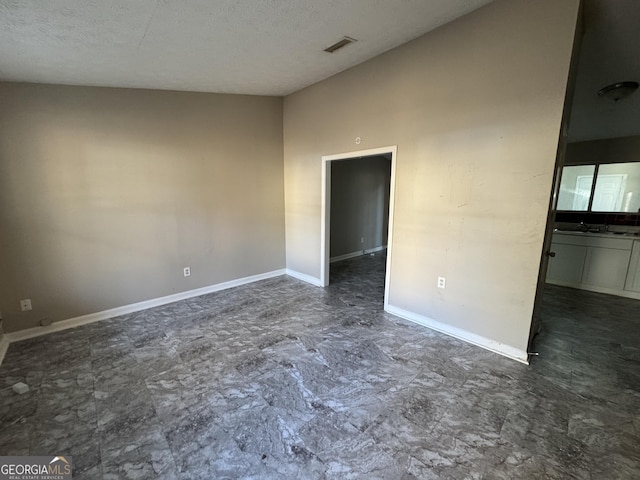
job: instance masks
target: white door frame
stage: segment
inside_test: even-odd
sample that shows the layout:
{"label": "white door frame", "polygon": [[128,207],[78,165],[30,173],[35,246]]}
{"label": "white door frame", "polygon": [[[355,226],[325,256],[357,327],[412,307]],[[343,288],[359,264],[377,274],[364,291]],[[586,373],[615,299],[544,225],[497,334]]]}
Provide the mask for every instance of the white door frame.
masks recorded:
{"label": "white door frame", "polygon": [[330,165],[332,161],[387,154],[391,154],[391,167],[389,209],[389,223],[387,245],[387,251],[384,300],[384,309],[388,306],[389,295],[394,217],[395,180],[397,145],[384,147],[322,156],[321,214],[321,257],[320,282],[323,287],[329,285],[330,247],[331,173]]}

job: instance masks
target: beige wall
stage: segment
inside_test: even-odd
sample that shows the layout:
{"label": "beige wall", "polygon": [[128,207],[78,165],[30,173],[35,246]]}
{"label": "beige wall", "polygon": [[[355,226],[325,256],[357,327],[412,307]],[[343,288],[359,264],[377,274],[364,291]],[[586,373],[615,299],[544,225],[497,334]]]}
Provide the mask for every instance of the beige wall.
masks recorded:
{"label": "beige wall", "polygon": [[375,248],[387,245],[391,160],[381,156],[331,161],[330,235],[330,256],[335,257]]}
{"label": "beige wall", "polygon": [[[282,98],[117,89],[71,87],[0,83],[0,304],[6,332],[35,326],[44,316],[56,321],[283,268],[284,254]],[[18,300],[32,298],[33,312],[20,313]],[[183,277],[184,266],[192,267],[192,277]]]}
{"label": "beige wall", "polygon": [[[320,278],[321,178],[321,156],[397,144],[397,159],[394,232],[390,279],[390,305],[521,350],[526,350],[535,294],[571,54],[580,0],[499,0],[420,38],[284,99],[285,196],[287,268]],[[436,289],[436,276],[447,276],[447,289]],[[357,146],[354,141],[358,135],[363,141]]]}

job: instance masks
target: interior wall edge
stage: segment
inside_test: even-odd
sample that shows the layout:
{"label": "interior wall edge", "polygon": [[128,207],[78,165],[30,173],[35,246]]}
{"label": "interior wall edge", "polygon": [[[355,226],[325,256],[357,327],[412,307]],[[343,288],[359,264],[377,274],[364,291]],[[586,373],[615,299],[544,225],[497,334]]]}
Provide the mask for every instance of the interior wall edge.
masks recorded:
{"label": "interior wall edge", "polygon": [[[320,241],[326,235],[321,226],[325,215],[322,194],[326,189],[318,159],[331,160],[326,152],[346,152],[354,148],[392,144],[398,147],[396,189],[392,196],[394,221],[390,221],[388,302],[505,345],[515,346],[521,358],[526,350],[534,304],[572,50],[580,0],[528,2],[500,0],[406,44],[284,98],[287,268],[325,278]],[[447,278],[447,290],[437,289],[438,276]]]}
{"label": "interior wall edge", "polygon": [[0,366],[1,366],[9,346],[9,341],[6,335],[4,335],[0,340]]}
{"label": "interior wall edge", "polygon": [[11,343],[73,328],[120,316],[204,295],[267,279],[285,275],[284,268],[242,278],[205,287],[195,289],[136,303],[55,322],[48,326],[37,327],[6,333],[0,343],[0,364],[4,355],[2,350],[4,341],[7,347]]}
{"label": "interior wall edge", "polygon": [[321,280],[317,278],[310,275],[306,274],[287,268],[285,271],[286,275],[290,276],[297,279],[318,287],[323,287]]}
{"label": "interior wall edge", "polygon": [[[283,99],[278,97],[0,82],[0,271],[0,307],[6,332],[29,329],[50,321],[56,322],[266,272],[285,268],[282,119]],[[21,310],[21,299],[32,299],[32,310]],[[190,275],[182,275],[188,266]]]}
{"label": "interior wall edge", "polygon": [[520,349],[482,336],[454,326],[437,321],[433,319],[395,306],[388,303],[385,307],[385,311],[396,316],[466,342],[527,365],[529,364],[528,355],[526,351]]}
{"label": "interior wall edge", "polygon": [[330,258],[330,263],[334,263],[340,261],[375,253],[387,249],[387,245],[383,245],[375,247],[369,249],[365,249],[359,250],[345,254],[333,257]]}

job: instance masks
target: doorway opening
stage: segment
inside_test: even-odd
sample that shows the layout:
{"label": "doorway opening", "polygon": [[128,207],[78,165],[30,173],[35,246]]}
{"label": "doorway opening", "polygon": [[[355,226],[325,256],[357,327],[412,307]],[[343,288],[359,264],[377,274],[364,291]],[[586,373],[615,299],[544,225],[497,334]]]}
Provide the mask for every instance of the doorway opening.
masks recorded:
{"label": "doorway opening", "polygon": [[[321,286],[328,286],[330,282],[330,270],[331,260],[340,260],[355,257],[360,255],[386,251],[384,295],[384,309],[388,303],[392,249],[396,154],[397,146],[390,146],[373,149],[322,156],[321,270]],[[388,173],[385,180],[384,172],[386,167]],[[332,196],[334,206],[332,210]]]}
{"label": "doorway opening", "polygon": [[[637,366],[638,311],[640,304],[640,247],[640,215],[633,185],[633,165],[640,170],[636,154],[640,143],[640,132],[624,113],[633,97],[615,102],[599,95],[593,85],[606,85],[610,78],[624,79],[638,55],[628,52],[624,41],[611,42],[611,38],[621,39],[635,31],[628,19],[633,18],[631,10],[623,16],[612,16],[615,6],[590,0],[584,3],[584,39],[579,31],[575,43],[562,123],[554,184],[552,188],[528,349],[540,369],[546,368],[546,378],[574,394],[603,399],[625,406],[640,388],[640,376],[627,374]],[[633,13],[640,14],[640,5],[634,5]],[[637,53],[637,45],[628,46]]]}

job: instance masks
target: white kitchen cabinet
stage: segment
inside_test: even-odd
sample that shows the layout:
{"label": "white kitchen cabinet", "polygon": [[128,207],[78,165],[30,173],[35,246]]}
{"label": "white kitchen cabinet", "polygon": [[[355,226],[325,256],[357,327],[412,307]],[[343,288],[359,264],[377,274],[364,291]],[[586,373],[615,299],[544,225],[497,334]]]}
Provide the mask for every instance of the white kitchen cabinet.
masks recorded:
{"label": "white kitchen cabinet", "polygon": [[628,271],[627,277],[625,285],[625,290],[640,293],[640,240],[633,241],[634,242],[631,256]]}
{"label": "white kitchen cabinet", "polygon": [[587,247],[583,246],[552,242],[551,249],[556,255],[549,259],[547,274],[547,281],[551,283],[572,284],[577,284],[581,283]]}
{"label": "white kitchen cabinet", "polygon": [[609,248],[589,247],[587,253],[584,264],[582,279],[583,284],[619,290],[623,290],[624,288],[631,252],[630,250],[625,250]]}
{"label": "white kitchen cabinet", "polygon": [[640,299],[640,240],[636,240],[632,237],[601,233],[589,233],[574,232],[570,233],[554,233],[550,250],[556,253],[549,261],[546,280],[548,283]]}

